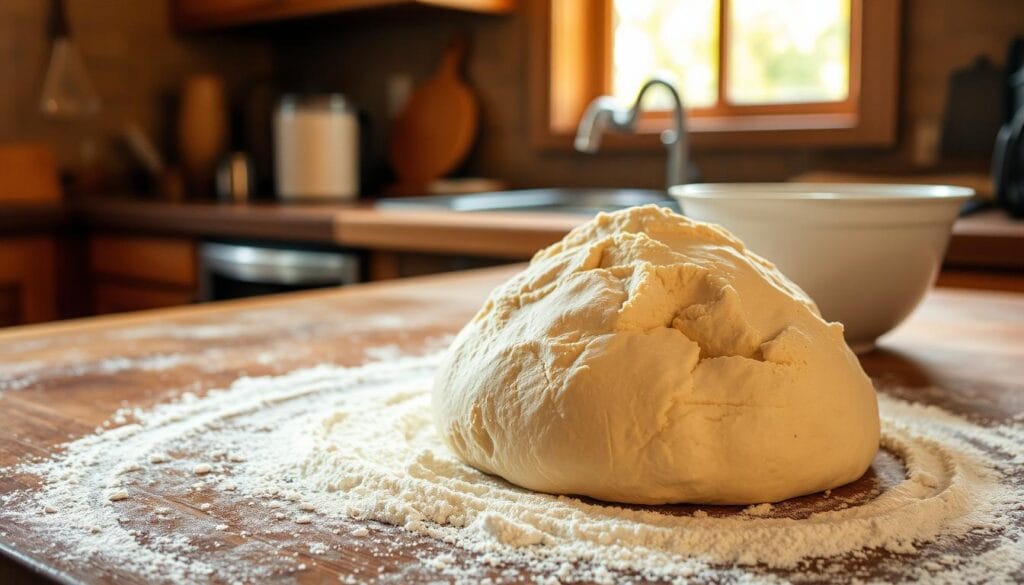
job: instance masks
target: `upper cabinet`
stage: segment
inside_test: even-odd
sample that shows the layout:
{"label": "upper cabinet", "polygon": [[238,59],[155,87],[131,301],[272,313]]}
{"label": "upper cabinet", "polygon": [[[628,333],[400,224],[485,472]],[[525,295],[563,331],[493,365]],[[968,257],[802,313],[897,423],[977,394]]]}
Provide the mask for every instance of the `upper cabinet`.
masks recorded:
{"label": "upper cabinet", "polygon": [[429,6],[481,13],[504,13],[513,11],[517,0],[170,0],[175,24],[179,30],[190,31],[221,28],[342,12],[401,6]]}

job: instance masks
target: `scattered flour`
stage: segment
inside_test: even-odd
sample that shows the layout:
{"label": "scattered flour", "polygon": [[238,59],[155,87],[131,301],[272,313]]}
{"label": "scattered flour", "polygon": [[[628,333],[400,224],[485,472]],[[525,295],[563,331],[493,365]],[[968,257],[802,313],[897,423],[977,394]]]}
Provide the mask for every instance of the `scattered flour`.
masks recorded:
{"label": "scattered flour", "polygon": [[[130,371],[163,372],[184,365],[195,365],[207,371],[214,371],[210,364],[218,365],[223,363],[224,350],[220,348],[211,348],[192,354],[176,353],[147,355],[134,357],[114,357],[92,362],[89,356],[78,350],[71,350],[56,358],[53,363],[47,364],[40,362],[32,367],[13,367],[7,363],[2,364],[6,377],[0,381],[0,392],[29,389],[39,384],[43,378],[40,373],[45,372],[47,378],[73,378],[87,376],[108,376]],[[25,362],[32,365],[38,362]]]}
{"label": "scattered flour", "polygon": [[[47,552],[68,568],[86,561],[120,568],[153,583],[209,580],[253,582],[303,569],[312,555],[356,545],[419,557],[424,580],[497,583],[523,580],[527,570],[544,583],[645,579],[678,582],[695,579],[731,582],[802,580],[929,581],[940,583],[1019,580],[1024,568],[1024,423],[984,424],[882,394],[883,448],[905,464],[906,478],[867,501],[793,520],[777,512],[784,506],[761,504],[730,515],[700,510],[678,516],[643,507],[623,507],[526,491],[465,466],[443,447],[432,425],[429,392],[439,357],[398,358],[380,350],[387,360],[355,368],[320,366],[279,376],[239,379],[228,389],[131,412],[130,422],[69,442],[58,456],[0,471],[39,477],[40,487],[0,497],[0,523],[11,530],[0,538],[8,542],[23,533],[48,534],[63,545]],[[367,574],[342,576],[342,583],[402,578],[403,566],[367,566]],[[247,538],[226,540],[225,531]]]}
{"label": "scattered flour", "polygon": [[744,509],[743,513],[748,515],[761,517],[770,515],[774,507],[769,503],[763,503],[756,505],[750,506]]}
{"label": "scattered flour", "polygon": [[[232,339],[240,337],[265,334],[268,329],[280,331],[294,328],[294,311],[290,309],[274,308],[272,309],[256,309],[235,317],[231,322],[213,325],[203,322],[192,323],[174,322],[140,325],[117,330],[109,335],[114,339],[133,340],[153,339],[210,340]],[[368,314],[354,317],[346,314],[343,324],[349,329],[399,329],[409,326],[411,319],[392,315]],[[331,322],[330,326],[335,327],[337,323]]]}
{"label": "scattered flour", "polygon": [[112,502],[115,502],[125,500],[129,498],[129,494],[127,490],[123,489],[117,489],[112,491],[107,495],[107,499]]}

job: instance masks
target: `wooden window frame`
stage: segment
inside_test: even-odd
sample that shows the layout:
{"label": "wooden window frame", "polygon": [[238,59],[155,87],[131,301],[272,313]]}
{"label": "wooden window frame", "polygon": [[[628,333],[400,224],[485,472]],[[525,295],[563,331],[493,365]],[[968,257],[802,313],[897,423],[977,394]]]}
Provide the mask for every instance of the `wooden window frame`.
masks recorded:
{"label": "wooden window frame", "polygon": [[[851,0],[850,92],[846,102],[807,104],[746,105],[695,109],[687,121],[691,145],[698,149],[745,149],[772,147],[887,147],[895,144],[897,133],[901,0]],[[535,0],[528,3],[529,11],[531,79],[531,142],[541,150],[572,150],[577,121],[591,99],[608,91],[611,67],[611,0]],[[602,150],[663,150],[658,134],[668,126],[668,112],[649,112],[642,117],[637,135],[610,134],[602,144]],[[720,74],[719,87],[721,92],[725,76]]]}

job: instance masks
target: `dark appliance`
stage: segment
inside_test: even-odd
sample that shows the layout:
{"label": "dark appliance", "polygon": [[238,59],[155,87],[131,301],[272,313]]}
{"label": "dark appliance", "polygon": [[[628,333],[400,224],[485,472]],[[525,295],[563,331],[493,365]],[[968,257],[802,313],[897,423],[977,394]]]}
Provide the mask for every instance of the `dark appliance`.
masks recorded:
{"label": "dark appliance", "polygon": [[992,171],[996,203],[1015,217],[1024,217],[1024,38],[1018,38],[1011,45],[1007,60],[1007,121],[998,132],[992,162],[993,166]]}
{"label": "dark appliance", "polygon": [[316,288],[353,284],[360,281],[360,259],[355,253],[336,250],[264,243],[204,242],[199,248],[200,280],[200,299],[205,301],[238,298]]}

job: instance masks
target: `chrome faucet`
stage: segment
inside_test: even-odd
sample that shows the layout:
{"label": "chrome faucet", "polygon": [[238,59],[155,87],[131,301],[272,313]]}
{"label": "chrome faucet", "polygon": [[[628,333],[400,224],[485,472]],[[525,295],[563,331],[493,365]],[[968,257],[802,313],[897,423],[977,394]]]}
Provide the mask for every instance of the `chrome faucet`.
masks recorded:
{"label": "chrome faucet", "polygon": [[684,107],[681,97],[671,83],[661,78],[652,78],[642,86],[632,107],[628,110],[619,107],[615,99],[610,96],[599,96],[589,104],[580,121],[575,140],[575,148],[579,151],[589,153],[597,152],[604,132],[610,129],[619,132],[634,133],[640,114],[641,102],[649,89],[657,84],[667,88],[673,102],[673,127],[662,132],[661,140],[668,150],[666,177],[667,186],[686,183],[691,179]]}

